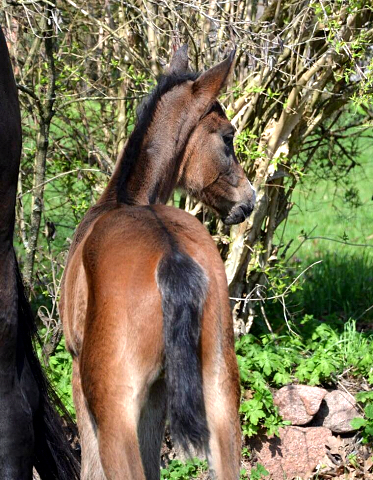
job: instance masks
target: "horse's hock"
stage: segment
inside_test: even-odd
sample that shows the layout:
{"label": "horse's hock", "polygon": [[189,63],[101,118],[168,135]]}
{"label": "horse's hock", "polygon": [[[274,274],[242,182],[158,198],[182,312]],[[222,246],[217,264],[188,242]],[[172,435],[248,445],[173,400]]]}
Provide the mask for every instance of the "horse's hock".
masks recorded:
{"label": "horse's hock", "polygon": [[350,424],[352,419],[361,416],[353,396],[347,392],[339,390],[328,391],[322,388],[303,385],[289,385],[278,390],[274,395],[274,403],[278,406],[280,415],[286,420],[291,421],[292,425],[279,429],[279,437],[260,435],[254,438],[250,443],[257,459],[269,472],[271,480],[278,480],[298,478],[305,479],[313,478],[315,470],[334,467],[340,458],[346,457],[346,450],[352,439],[354,430]]}

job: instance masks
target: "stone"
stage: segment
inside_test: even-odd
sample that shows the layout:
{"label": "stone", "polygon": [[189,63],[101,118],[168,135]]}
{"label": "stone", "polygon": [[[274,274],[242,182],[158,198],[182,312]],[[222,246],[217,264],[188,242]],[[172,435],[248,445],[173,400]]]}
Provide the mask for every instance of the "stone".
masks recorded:
{"label": "stone", "polygon": [[362,415],[357,408],[355,398],[346,392],[339,390],[335,390],[327,393],[323,400],[318,413],[314,418],[313,425],[326,427],[335,433],[347,433],[355,430],[350,423],[353,418],[362,417]]}
{"label": "stone", "polygon": [[251,445],[255,453],[259,463],[267,469],[270,474],[269,478],[272,480],[282,480],[285,478],[292,479],[296,477],[307,479],[326,454],[326,448],[332,436],[332,432],[328,429],[324,427],[310,427],[289,426],[279,429],[280,437],[273,437],[259,436],[251,441]]}
{"label": "stone", "polygon": [[293,425],[304,425],[310,422],[318,411],[320,407],[321,403],[327,392],[326,390],[321,388],[303,385],[292,385],[283,387],[274,394],[274,404],[278,406],[280,415],[286,420],[291,421]]}

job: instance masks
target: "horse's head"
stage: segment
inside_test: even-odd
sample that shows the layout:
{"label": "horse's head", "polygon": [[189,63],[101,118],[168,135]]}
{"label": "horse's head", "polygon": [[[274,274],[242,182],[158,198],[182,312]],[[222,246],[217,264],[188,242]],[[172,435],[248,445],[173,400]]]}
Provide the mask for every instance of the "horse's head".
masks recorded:
{"label": "horse's head", "polygon": [[[229,75],[234,58],[234,51],[226,60],[205,72],[193,81],[186,82],[182,87],[189,89],[189,97],[188,104],[189,112],[197,112],[198,120],[196,125],[188,139],[182,155],[179,181],[179,185],[193,196],[200,200],[219,214],[227,225],[240,223],[252,212],[255,202],[255,193],[235,155],[233,141],[235,129],[228,120],[217,98]],[[182,48],[175,53],[170,66],[171,73],[181,74],[187,71],[187,54],[186,49]]]}
{"label": "horse's head", "polygon": [[156,88],[139,109],[137,123],[120,157],[114,174],[100,202],[115,198],[120,203],[145,204],[166,203],[175,187],[179,186],[217,212],[226,224],[234,224],[242,222],[252,211],[255,203],[255,193],[235,155],[233,144],[234,129],[228,120],[217,98],[229,75],[234,59],[234,52],[224,61],[200,75],[188,73],[188,60],[186,48],[182,47],[175,54],[171,62],[168,74],[161,77]]}

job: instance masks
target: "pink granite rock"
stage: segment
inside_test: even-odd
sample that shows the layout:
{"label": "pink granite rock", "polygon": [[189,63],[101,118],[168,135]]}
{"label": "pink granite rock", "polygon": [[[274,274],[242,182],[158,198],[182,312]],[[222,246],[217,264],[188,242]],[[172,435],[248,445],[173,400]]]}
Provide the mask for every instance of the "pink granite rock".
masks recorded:
{"label": "pink granite rock", "polygon": [[362,416],[356,406],[356,402],[353,396],[350,395],[346,392],[339,390],[333,390],[335,391],[328,392],[323,401],[314,423],[316,425],[321,425],[329,429],[335,433],[345,433],[354,431],[350,423],[353,418],[362,417]]}
{"label": "pink granite rock", "polygon": [[286,420],[291,421],[293,425],[304,425],[310,422],[318,411],[321,403],[327,392],[326,390],[321,388],[303,385],[292,385],[283,387],[274,394],[274,404],[278,406],[280,415]]}
{"label": "pink granite rock", "polygon": [[306,427],[289,426],[280,429],[280,438],[276,437],[269,438],[264,436],[256,437],[251,443],[259,462],[269,471],[271,480],[282,480],[285,478],[292,479],[296,477],[305,478],[309,478],[311,473],[326,454],[326,446],[329,442],[332,436],[332,432],[328,429],[323,427]]}

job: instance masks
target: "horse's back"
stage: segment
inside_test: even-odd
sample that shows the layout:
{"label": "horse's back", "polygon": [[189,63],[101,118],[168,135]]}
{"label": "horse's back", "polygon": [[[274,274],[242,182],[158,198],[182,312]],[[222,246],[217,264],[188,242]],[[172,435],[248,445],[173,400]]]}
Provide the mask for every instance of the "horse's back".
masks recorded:
{"label": "horse's back", "polygon": [[84,243],[83,254],[84,265],[90,287],[100,289],[104,295],[108,295],[110,291],[114,294],[120,290],[128,293],[131,289],[138,299],[148,295],[149,290],[156,288],[156,274],[159,262],[163,257],[176,250],[186,254],[199,264],[210,278],[215,277],[220,285],[226,285],[226,279],[224,267],[215,244],[206,229],[196,218],[184,211],[175,208],[162,205],[150,206],[129,206],[123,205],[103,215],[95,224]]}
{"label": "horse's back", "polygon": [[162,205],[148,206],[132,206],[122,205],[102,215],[95,224],[92,231],[87,239],[85,248],[88,255],[92,256],[89,267],[95,269],[98,259],[97,255],[115,255],[120,257],[130,256],[132,262],[137,261],[151,252],[158,258],[174,247],[182,250],[207,268],[212,262],[215,268],[218,263],[220,271],[222,263],[215,244],[205,227],[194,217],[185,211],[172,207]]}

